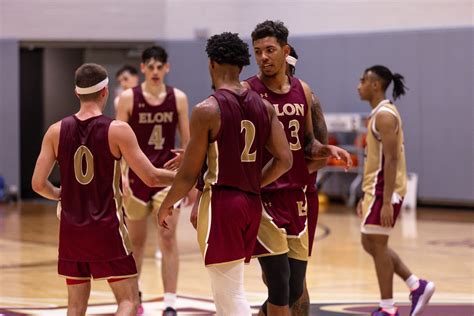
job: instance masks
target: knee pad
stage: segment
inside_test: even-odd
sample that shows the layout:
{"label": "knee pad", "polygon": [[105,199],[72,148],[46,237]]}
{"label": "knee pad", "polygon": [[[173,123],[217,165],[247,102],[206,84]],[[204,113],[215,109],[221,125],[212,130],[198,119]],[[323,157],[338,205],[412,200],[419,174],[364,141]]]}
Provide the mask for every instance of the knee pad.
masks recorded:
{"label": "knee pad", "polygon": [[290,308],[301,296],[303,292],[304,286],[304,281],[306,273],[307,261],[303,261],[290,258],[289,259],[290,272],[289,289],[289,304]]}
{"label": "knee pad", "polygon": [[268,290],[268,302],[274,305],[281,306],[289,305],[289,290],[290,268],[287,255],[285,253],[284,255],[270,256],[259,258],[259,261],[266,278]]}

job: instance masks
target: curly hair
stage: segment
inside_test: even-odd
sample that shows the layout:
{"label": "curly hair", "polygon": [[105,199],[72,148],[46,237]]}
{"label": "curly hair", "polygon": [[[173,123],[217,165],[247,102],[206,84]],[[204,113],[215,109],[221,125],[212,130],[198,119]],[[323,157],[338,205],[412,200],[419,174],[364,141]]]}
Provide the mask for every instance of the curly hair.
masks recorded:
{"label": "curly hair", "polygon": [[224,32],[220,34],[214,35],[209,38],[207,42],[206,48],[206,52],[209,58],[219,64],[226,64],[238,66],[241,68],[250,64],[250,55],[248,49],[248,45],[243,41],[239,37],[237,33]]}
{"label": "curly hair", "polygon": [[254,30],[251,34],[252,40],[253,41],[267,37],[275,37],[281,46],[288,44],[288,39],[289,31],[282,21],[276,21],[266,20],[256,26]]}

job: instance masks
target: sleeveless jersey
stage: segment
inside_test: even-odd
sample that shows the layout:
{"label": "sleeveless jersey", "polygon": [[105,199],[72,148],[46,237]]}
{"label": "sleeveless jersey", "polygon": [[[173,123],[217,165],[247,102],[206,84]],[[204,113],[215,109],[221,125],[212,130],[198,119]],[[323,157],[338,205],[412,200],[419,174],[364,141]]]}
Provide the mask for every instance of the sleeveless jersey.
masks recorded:
{"label": "sleeveless jersey", "polygon": [[384,158],[381,140],[375,126],[376,115],[382,111],[390,113],[395,116],[398,121],[398,128],[397,132],[398,142],[400,144],[398,161],[396,175],[394,194],[398,195],[398,197],[404,197],[406,193],[406,186],[407,182],[406,171],[406,167],[404,147],[404,141],[401,118],[395,106],[388,100],[384,100],[372,110],[368,123],[368,130],[366,140],[367,145],[366,146],[363,185],[363,191],[372,195],[382,195],[384,190]]}
{"label": "sleeveless jersey", "polygon": [[308,179],[307,185],[306,192],[317,192],[316,184],[317,176],[317,170],[315,173],[309,174]]}
{"label": "sleeveless jersey", "polygon": [[57,161],[59,165],[61,185],[59,258],[63,260],[86,261],[106,261],[125,257],[131,253],[131,246],[123,219],[122,198],[120,188],[121,180],[120,161],[113,156],[109,148],[108,133],[110,124],[114,120],[102,115],[82,121],[75,116],[66,117],[61,121],[60,136]]}
{"label": "sleeveless jersey", "polygon": [[247,90],[240,95],[226,89],[218,89],[212,96],[217,100],[220,111],[221,124],[216,140],[208,145],[206,162],[202,170],[198,188],[203,189],[215,186],[234,188],[249,193],[260,194],[261,175],[263,166],[263,152],[270,133],[270,123],[266,106],[258,94],[251,90]]}
{"label": "sleeveless jersey", "polygon": [[132,128],[136,135],[140,147],[145,154],[150,160],[154,166],[160,168],[169,160],[175,156],[171,151],[175,146],[176,129],[178,124],[178,115],[175,96],[173,87],[166,86],[166,96],[163,102],[159,105],[150,105],[143,96],[141,85],[132,88],[134,97],[132,113],[128,123]]}
{"label": "sleeveless jersey", "polygon": [[[308,171],[305,160],[304,149],[305,117],[308,111],[308,105],[304,91],[300,81],[295,77],[289,77],[291,88],[287,94],[278,94],[268,89],[256,75],[246,80],[250,87],[273,105],[276,111],[279,120],[283,125],[293,156],[293,164],[291,169],[274,182],[262,189],[262,192],[284,189],[299,189],[304,187],[308,182]],[[272,158],[271,154],[265,151],[264,156],[264,165]]]}

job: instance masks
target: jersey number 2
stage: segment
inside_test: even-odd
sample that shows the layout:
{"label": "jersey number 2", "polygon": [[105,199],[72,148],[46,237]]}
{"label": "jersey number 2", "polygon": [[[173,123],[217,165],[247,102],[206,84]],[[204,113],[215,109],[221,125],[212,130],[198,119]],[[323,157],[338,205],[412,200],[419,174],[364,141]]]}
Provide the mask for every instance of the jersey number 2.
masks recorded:
{"label": "jersey number 2", "polygon": [[[74,170],[76,179],[80,184],[85,185],[89,184],[92,180],[94,176],[94,163],[93,156],[90,150],[86,146],[82,145],[75,151],[74,157]],[[85,161],[85,166],[83,165]]]}
{"label": "jersey number 2", "polygon": [[255,137],[255,125],[250,121],[246,120],[242,120],[241,123],[241,133],[244,132],[245,134],[245,146],[241,154],[241,162],[255,162],[256,160],[257,151],[256,150],[252,153],[250,153],[251,147],[254,141]]}

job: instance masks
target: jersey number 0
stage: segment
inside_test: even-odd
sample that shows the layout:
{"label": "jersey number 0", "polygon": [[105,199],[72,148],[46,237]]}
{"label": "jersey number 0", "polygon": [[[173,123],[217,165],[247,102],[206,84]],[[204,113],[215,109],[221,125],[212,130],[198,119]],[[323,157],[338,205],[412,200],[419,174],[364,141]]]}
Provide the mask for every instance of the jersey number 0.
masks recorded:
{"label": "jersey number 0", "polygon": [[76,179],[80,184],[85,185],[89,184],[92,180],[94,176],[94,163],[93,156],[90,150],[86,146],[82,145],[79,146],[74,155],[74,170]]}

